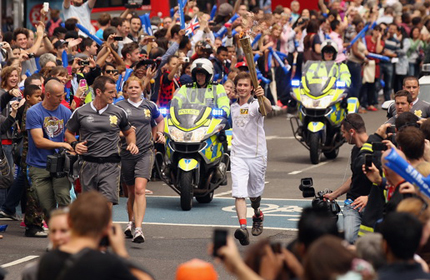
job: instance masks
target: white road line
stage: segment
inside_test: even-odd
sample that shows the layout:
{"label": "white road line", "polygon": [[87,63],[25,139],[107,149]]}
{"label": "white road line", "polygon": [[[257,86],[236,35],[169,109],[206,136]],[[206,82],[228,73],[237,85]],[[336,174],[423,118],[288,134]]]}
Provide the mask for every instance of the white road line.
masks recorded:
{"label": "white road line", "polygon": [[231,194],[232,192],[233,191],[229,191],[220,193],[214,195],[214,197],[218,197]]}
{"label": "white road line", "polygon": [[[311,199],[307,199],[301,198],[296,199],[280,198],[274,198],[264,197],[265,200],[269,200],[286,201],[311,201]],[[179,194],[178,196],[164,196],[148,195],[147,198],[179,198]],[[216,197],[219,199],[234,200],[234,198],[230,197]],[[214,197],[216,196],[215,194]],[[222,194],[221,192],[220,194]],[[115,211],[115,208],[114,209]]]}
{"label": "white road line", "polygon": [[[197,224],[189,224],[169,223],[156,223],[146,222],[144,224],[155,225],[159,225],[176,226],[180,226],[197,227],[201,227],[220,228],[236,228],[239,226],[235,225],[217,225]],[[275,230],[284,230],[297,231],[298,229],[291,228],[271,227],[266,227],[265,225],[264,229]],[[128,224],[128,222],[116,221],[112,222],[114,223],[123,224]]]}
{"label": "white road line", "polygon": [[295,171],[291,171],[293,172],[288,173],[288,175],[295,175],[311,169],[319,167],[328,163],[330,161],[325,161],[327,162],[318,163],[320,164],[310,166],[310,167],[305,168],[301,170]]}
{"label": "white road line", "polygon": [[12,262],[11,262],[1,265],[2,268],[5,268],[20,264],[26,262],[27,262],[34,259],[39,257],[40,256],[33,255],[29,255],[29,256],[16,260]]}
{"label": "white road line", "polygon": [[289,137],[283,136],[266,136],[266,140],[273,140],[284,139],[288,140],[291,139],[295,139],[295,137],[293,136],[287,136]]}

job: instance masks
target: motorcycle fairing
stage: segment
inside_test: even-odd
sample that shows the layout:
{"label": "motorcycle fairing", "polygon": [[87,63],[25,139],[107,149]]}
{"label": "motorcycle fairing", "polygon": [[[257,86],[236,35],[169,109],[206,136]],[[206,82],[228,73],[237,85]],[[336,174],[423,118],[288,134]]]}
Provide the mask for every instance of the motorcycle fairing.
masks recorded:
{"label": "motorcycle fairing", "polygon": [[348,114],[357,113],[360,105],[358,98],[354,97],[351,97],[347,99],[347,112]]}
{"label": "motorcycle fairing", "polygon": [[309,122],[307,128],[310,132],[317,133],[315,132],[323,131],[325,127],[325,124],[322,122]]}
{"label": "motorcycle fairing", "polygon": [[218,138],[216,134],[214,134],[209,138],[205,140],[206,144],[204,148],[205,149],[200,150],[199,153],[207,164],[213,163],[214,162],[221,158],[224,152],[222,143],[218,141]]}
{"label": "motorcycle fairing", "polygon": [[200,168],[199,167],[199,165],[198,161],[192,158],[191,159],[185,158],[183,158],[179,160],[178,165],[179,169],[183,170],[184,171],[189,171]]}

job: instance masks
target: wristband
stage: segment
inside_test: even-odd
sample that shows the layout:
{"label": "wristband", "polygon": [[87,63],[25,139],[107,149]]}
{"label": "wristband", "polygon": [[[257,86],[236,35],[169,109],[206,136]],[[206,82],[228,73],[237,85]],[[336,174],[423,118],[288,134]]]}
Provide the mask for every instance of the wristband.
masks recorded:
{"label": "wristband", "polygon": [[71,146],[75,151],[75,149],[76,145],[80,142],[78,141],[74,141],[70,144]]}

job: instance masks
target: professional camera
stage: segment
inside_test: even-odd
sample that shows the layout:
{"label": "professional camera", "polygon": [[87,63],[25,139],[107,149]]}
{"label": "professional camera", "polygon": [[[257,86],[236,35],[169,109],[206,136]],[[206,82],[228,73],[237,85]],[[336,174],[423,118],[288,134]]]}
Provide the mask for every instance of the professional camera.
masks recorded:
{"label": "professional camera", "polygon": [[319,208],[326,209],[331,213],[337,218],[337,214],[340,212],[340,208],[336,201],[334,200],[331,201],[324,198],[324,194],[332,193],[332,191],[328,189],[323,190],[325,191],[320,191],[315,194],[315,190],[313,187],[313,179],[311,178],[302,178],[301,181],[299,188],[302,192],[304,198],[311,197],[315,197],[312,201],[312,207],[315,208]]}
{"label": "professional camera", "polygon": [[73,173],[73,166],[76,161],[77,161],[78,157],[77,155],[73,155],[67,152],[63,149],[61,149],[59,153],[53,153],[55,154],[47,156],[47,161],[46,170],[50,172],[51,176],[55,178],[61,178]]}

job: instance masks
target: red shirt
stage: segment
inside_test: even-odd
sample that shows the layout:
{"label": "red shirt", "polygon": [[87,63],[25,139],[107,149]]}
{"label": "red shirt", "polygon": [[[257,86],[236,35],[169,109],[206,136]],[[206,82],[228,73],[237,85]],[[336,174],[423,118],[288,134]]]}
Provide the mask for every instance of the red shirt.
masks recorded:
{"label": "red shirt", "polygon": [[[366,35],[365,38],[366,43],[368,52],[371,53],[377,54],[376,49],[376,42],[375,44],[372,40],[372,36],[370,35]],[[375,74],[375,78],[379,78],[380,76],[380,68],[379,64],[380,60],[379,59],[369,58],[369,60],[375,60],[376,66]],[[382,47],[384,47],[384,43],[381,39],[381,43]]]}

